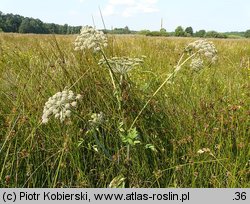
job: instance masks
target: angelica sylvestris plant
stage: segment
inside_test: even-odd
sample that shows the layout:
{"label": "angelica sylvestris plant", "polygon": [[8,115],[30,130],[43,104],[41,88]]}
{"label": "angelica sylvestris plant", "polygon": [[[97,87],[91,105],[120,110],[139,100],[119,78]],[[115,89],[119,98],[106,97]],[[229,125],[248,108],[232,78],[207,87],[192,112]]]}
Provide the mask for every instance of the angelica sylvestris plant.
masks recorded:
{"label": "angelica sylvestris plant", "polygon": [[106,47],[107,47],[108,43],[106,35],[101,31],[99,31],[94,28],[89,26],[85,26],[84,28],[83,26],[80,32],[80,35],[78,35],[74,43],[76,52],[77,51],[80,50],[84,52],[84,51],[89,50],[93,50],[94,54],[95,53]]}
{"label": "angelica sylvestris plant", "polygon": [[[133,69],[143,63],[143,59],[146,56],[142,56],[142,58],[118,57],[108,58],[104,52],[103,48],[107,46],[107,38],[102,31],[99,31],[89,26],[86,26],[81,29],[80,35],[76,38],[75,43],[75,50],[79,50],[83,51],[89,50],[93,50],[94,53],[100,50],[101,56],[102,54],[102,59],[100,59],[98,64],[101,66],[104,66],[108,68],[112,84],[114,89],[114,93],[116,97],[118,106],[118,111],[120,114],[120,123],[125,124],[125,120],[124,115],[126,115],[126,112],[123,107],[125,102],[123,96],[128,94],[126,93],[128,84],[127,77],[128,79],[128,73]],[[99,118],[103,115],[101,113],[99,114],[92,115],[92,123],[91,121],[92,126],[97,122],[97,118]],[[129,133],[130,131],[125,130]]]}
{"label": "angelica sylvestris plant", "polygon": [[62,122],[67,118],[69,118],[70,117],[72,113],[72,109],[76,108],[77,104],[77,100],[78,101],[82,99],[82,95],[78,94],[75,94],[73,91],[69,90],[64,90],[64,91],[56,93],[56,94],[49,98],[47,102],[46,102],[43,110],[42,121],[44,124],[48,122],[50,117],[54,116],[55,118],[60,120]]}
{"label": "angelica sylvestris plant", "polygon": [[[95,58],[102,56],[98,63],[99,67],[106,67],[109,72],[118,106],[117,111],[119,115],[118,121],[120,125],[117,127],[121,140],[126,146],[126,153],[124,161],[124,165],[126,169],[126,182],[125,186],[129,188],[130,174],[130,169],[132,164],[130,148],[140,143],[139,134],[135,126],[136,122],[142,113],[153,98],[162,88],[166,83],[173,79],[182,68],[187,64],[194,70],[198,71],[202,69],[207,65],[210,65],[216,62],[217,56],[217,51],[213,43],[205,40],[198,40],[187,45],[172,73],[169,74],[163,82],[152,95],[139,112],[131,124],[127,124],[129,120],[126,118],[128,114],[128,110],[126,110],[127,96],[129,96],[129,91],[130,83],[128,74],[137,67],[143,64],[145,56],[140,58],[124,57],[113,57],[109,58],[106,54],[104,48],[108,46],[106,36],[102,31],[98,31],[94,27],[86,26],[81,29],[81,33],[76,39],[74,44],[76,52],[78,50],[84,52],[88,50],[92,51],[93,53],[100,52],[100,55],[95,56]],[[64,90],[63,92],[59,92],[53,96],[46,102],[43,113],[42,120],[43,123],[47,123],[50,117],[53,116],[62,122],[67,118],[71,116],[72,110],[77,105],[77,101],[81,99],[82,95],[77,95],[69,90]],[[90,135],[94,138],[97,145],[108,159],[112,160],[112,157],[109,153],[104,144],[102,135],[104,126],[105,118],[104,114],[101,112],[99,113],[93,113],[89,121],[89,129],[86,134]],[[153,145],[148,144],[146,148],[156,152],[156,150]],[[124,149],[124,145],[120,148]]]}
{"label": "angelica sylvestris plant", "polygon": [[119,84],[120,90],[117,90],[118,95],[117,98],[119,106],[119,109],[121,113],[121,120],[119,130],[122,141],[127,145],[127,161],[131,160],[130,159],[130,146],[134,146],[140,142],[136,140],[137,136],[137,133],[136,128],[132,128],[128,129],[127,124],[124,122],[126,121],[125,116],[127,115],[126,110],[124,107],[127,100],[125,96],[129,96],[128,89],[129,84],[128,77],[128,73],[133,69],[136,67],[140,66],[144,61],[145,56],[140,57],[142,58],[119,57],[114,57],[110,59],[106,58],[104,58],[99,61],[99,65],[102,66],[109,67],[107,68],[112,69],[113,73],[118,74],[119,78]]}

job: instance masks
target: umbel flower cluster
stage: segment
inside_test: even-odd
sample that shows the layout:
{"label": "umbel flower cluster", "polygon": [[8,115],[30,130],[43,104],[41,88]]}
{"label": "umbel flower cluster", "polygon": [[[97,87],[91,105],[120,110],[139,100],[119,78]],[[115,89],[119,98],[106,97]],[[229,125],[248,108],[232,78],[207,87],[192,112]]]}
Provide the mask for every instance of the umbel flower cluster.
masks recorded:
{"label": "umbel flower cluster", "polygon": [[42,119],[42,123],[47,123],[50,117],[50,116],[54,115],[55,118],[60,120],[62,123],[68,116],[68,119],[71,115],[71,109],[75,108],[77,105],[77,100],[81,100],[82,99],[82,95],[78,94],[79,95],[74,94],[73,91],[69,90],[65,90],[61,92],[59,92],[57,93],[48,99],[48,100],[45,104],[43,111]]}
{"label": "umbel flower cluster", "polygon": [[197,71],[203,68],[204,64],[205,61],[209,63],[215,63],[217,59],[217,51],[214,44],[213,43],[206,40],[198,40],[189,44],[185,49],[185,51],[189,53],[191,55],[195,53],[196,53],[195,57],[193,58],[192,59],[190,64],[191,68],[192,68]]}
{"label": "umbel flower cluster", "polygon": [[104,123],[105,119],[104,113],[102,112],[98,113],[93,113],[91,116],[91,120],[89,120],[90,126],[93,127],[97,127],[102,124]]}
{"label": "umbel flower cluster", "polygon": [[145,58],[145,56],[142,56],[142,58],[138,58],[120,57],[114,57],[110,59],[107,59],[107,61],[104,58],[98,61],[100,62],[97,64],[107,66],[107,62],[108,60],[108,62],[110,66],[113,71],[113,72],[118,73],[122,75],[126,74],[128,72],[137,66],[141,65],[144,61],[143,58]]}
{"label": "umbel flower cluster", "polygon": [[197,57],[193,59],[192,58],[190,65],[190,66],[194,71],[198,71],[202,69],[204,65],[204,63],[202,59],[198,57]]}
{"label": "umbel flower cluster", "polygon": [[77,37],[74,43],[76,52],[77,51],[79,50],[83,51],[88,50],[93,50],[94,53],[100,51],[102,48],[107,47],[108,43],[107,37],[105,35],[102,31],[99,31],[94,28],[89,26],[84,26],[86,27],[82,27],[80,34]]}

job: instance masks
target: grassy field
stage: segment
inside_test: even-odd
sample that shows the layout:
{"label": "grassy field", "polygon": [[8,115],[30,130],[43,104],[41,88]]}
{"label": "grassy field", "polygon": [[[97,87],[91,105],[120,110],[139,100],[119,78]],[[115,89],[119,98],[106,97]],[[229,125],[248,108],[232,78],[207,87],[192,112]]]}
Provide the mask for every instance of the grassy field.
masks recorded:
{"label": "grassy field", "polygon": [[[123,56],[138,57],[145,55],[144,63],[139,67],[131,71],[126,82],[126,90],[121,93],[122,109],[117,101],[118,94],[114,92],[114,88],[107,69],[97,65],[101,55],[74,51],[73,43],[76,36],[0,34],[0,187],[143,187],[147,188],[152,187],[250,187],[250,41],[242,39],[229,40],[212,40],[218,51],[218,60],[214,65],[206,67],[199,72],[194,72],[185,64],[171,83],[166,83],[153,98],[152,95],[174,69],[187,44],[195,40],[191,38],[151,38],[140,36],[109,36],[109,46],[104,50],[107,56]],[[62,123],[58,120],[52,119],[46,124],[41,123],[44,104],[54,94],[66,87],[83,96],[71,118]],[[90,122],[92,113],[104,113],[105,121],[97,128],[91,130]],[[151,99],[136,122],[135,118],[149,99]],[[122,138],[122,134],[132,138],[129,145]],[[133,129],[129,129],[134,122]]]}

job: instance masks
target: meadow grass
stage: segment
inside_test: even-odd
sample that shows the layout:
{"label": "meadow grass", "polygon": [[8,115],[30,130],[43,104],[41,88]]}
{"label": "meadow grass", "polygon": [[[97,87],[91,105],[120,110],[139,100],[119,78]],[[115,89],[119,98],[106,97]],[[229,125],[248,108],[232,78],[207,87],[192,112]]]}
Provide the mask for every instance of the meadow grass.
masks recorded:
{"label": "meadow grass", "polygon": [[[114,178],[124,178],[129,181],[129,187],[199,187],[250,187],[250,53],[250,40],[241,39],[213,40],[218,52],[218,63],[195,74],[188,66],[183,68],[173,82],[165,85],[149,103],[135,124],[140,143],[130,148],[130,163],[129,170],[126,164],[126,148],[120,138],[119,108],[107,70],[98,65],[98,55],[74,51],[73,42],[76,36],[0,34],[0,187],[108,187]],[[189,38],[154,38],[139,36],[109,36],[109,47],[104,50],[108,56],[125,56],[138,57],[143,55],[148,56],[142,66],[130,72],[128,89],[124,109],[124,120],[127,126],[131,125],[140,110],[176,65],[186,45],[195,39]],[[75,93],[82,93],[83,99],[77,108],[78,113],[64,123],[52,119],[48,124],[41,124],[43,107],[48,98],[69,86]],[[88,124],[92,113],[104,112],[106,121],[94,134],[88,131]],[[210,151],[200,154],[196,152],[207,147]],[[119,180],[115,187],[120,186]]]}

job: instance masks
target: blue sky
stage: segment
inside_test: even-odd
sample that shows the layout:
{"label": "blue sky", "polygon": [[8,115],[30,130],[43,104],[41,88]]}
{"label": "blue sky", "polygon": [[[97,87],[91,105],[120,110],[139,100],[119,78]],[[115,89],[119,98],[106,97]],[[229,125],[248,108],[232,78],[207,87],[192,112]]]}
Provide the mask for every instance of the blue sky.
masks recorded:
{"label": "blue sky", "polygon": [[160,30],[161,18],[163,19],[163,27],[172,32],[176,27],[180,25],[184,27],[192,26],[195,31],[200,29],[222,31],[244,31],[250,28],[250,0],[0,0],[0,11],[7,13],[19,14],[24,16],[38,18],[45,22],[51,22],[60,24],[79,25],[93,25],[93,18],[97,28],[103,28],[101,18],[98,9],[99,6],[102,11],[107,28],[124,27],[127,25],[130,29],[135,30],[147,29],[154,30]]}

